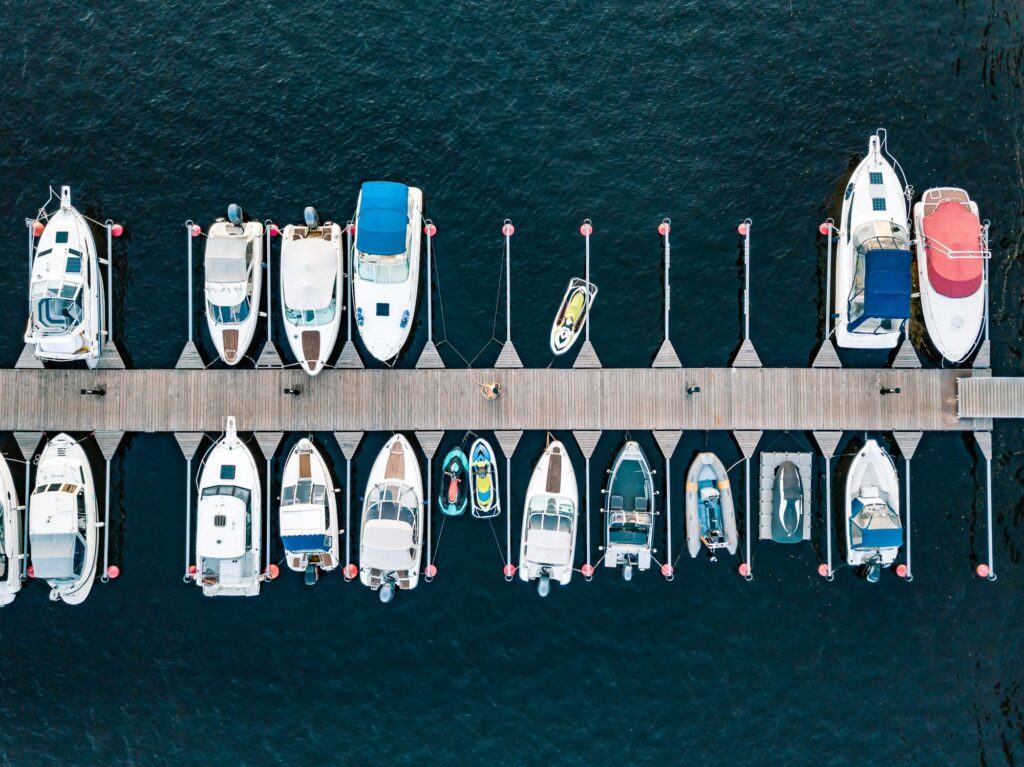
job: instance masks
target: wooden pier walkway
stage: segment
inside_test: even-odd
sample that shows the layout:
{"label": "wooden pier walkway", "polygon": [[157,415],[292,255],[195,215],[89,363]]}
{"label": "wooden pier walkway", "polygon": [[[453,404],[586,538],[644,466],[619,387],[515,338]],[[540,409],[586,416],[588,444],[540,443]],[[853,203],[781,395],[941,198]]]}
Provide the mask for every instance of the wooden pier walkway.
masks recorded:
{"label": "wooden pier walkway", "polygon": [[980,376],[958,380],[958,415],[962,418],[1024,418],[1024,377],[989,377]]}
{"label": "wooden pier walkway", "polygon": [[[651,369],[524,369],[330,370],[311,380],[298,369],[222,370],[0,370],[0,429],[14,431],[221,432],[227,415],[236,415],[240,431],[534,430],[785,430],[990,431],[991,416],[1003,413],[973,405],[964,410],[964,392],[983,391],[1007,380],[975,375],[968,370],[879,369],[659,368]],[[492,402],[480,395],[481,382],[500,381],[504,393]],[[82,394],[82,389],[105,389],[105,396]],[[287,387],[301,390],[297,397],[283,392]],[[881,389],[897,389],[901,392],[883,395]]]}

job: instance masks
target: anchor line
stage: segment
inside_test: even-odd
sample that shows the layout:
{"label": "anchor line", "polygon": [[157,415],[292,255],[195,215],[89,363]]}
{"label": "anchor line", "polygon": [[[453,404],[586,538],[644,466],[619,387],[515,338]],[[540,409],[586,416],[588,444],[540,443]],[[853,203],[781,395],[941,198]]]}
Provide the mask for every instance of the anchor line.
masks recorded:
{"label": "anchor line", "polygon": [[447,519],[447,515],[444,515],[434,543],[433,552],[428,552],[429,555],[428,560],[428,565],[432,565],[436,560],[437,554],[445,525]]}
{"label": "anchor line", "polygon": [[494,526],[493,517],[488,520],[490,524],[491,531],[493,536],[499,552],[499,556],[502,560],[503,566],[509,564],[505,559],[505,555],[500,542],[497,536]]}
{"label": "anchor line", "polygon": [[501,297],[501,290],[504,283],[505,254],[503,249],[500,265],[491,335],[489,339],[471,359],[466,357],[447,337],[447,329],[441,283],[436,258],[432,259],[432,267],[437,288],[439,311],[443,337],[435,345],[447,344],[462,360],[468,368],[473,368],[476,362],[492,343],[502,343],[496,336]]}

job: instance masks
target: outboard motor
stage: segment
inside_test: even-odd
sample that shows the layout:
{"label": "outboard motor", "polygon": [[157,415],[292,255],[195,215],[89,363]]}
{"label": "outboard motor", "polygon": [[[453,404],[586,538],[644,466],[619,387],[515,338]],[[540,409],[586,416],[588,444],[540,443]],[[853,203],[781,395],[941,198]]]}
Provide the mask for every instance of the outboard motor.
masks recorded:
{"label": "outboard motor", "polygon": [[244,226],[244,213],[241,207],[237,204],[232,203],[228,207],[228,220],[234,225],[240,227]]}
{"label": "outboard motor", "polygon": [[543,570],[538,581],[538,593],[541,598],[547,597],[550,591],[550,576],[547,570]]}
{"label": "outboard motor", "polygon": [[877,583],[880,577],[881,568],[880,563],[876,560],[868,563],[865,567],[865,578],[870,583]]}
{"label": "outboard motor", "polygon": [[318,227],[320,223],[318,212],[313,206],[307,206],[304,210],[304,220],[307,227],[311,229],[314,229]]}
{"label": "outboard motor", "polygon": [[629,582],[632,580],[633,572],[632,562],[629,560],[627,560],[623,567],[622,572],[622,576],[624,581]]}
{"label": "outboard motor", "polygon": [[304,581],[305,585],[309,586],[316,585],[318,578],[318,568],[312,564],[307,564],[304,575]]}
{"label": "outboard motor", "polygon": [[389,578],[383,582],[379,590],[379,596],[381,603],[386,604],[390,602],[393,599],[395,591],[395,582],[390,578]]}

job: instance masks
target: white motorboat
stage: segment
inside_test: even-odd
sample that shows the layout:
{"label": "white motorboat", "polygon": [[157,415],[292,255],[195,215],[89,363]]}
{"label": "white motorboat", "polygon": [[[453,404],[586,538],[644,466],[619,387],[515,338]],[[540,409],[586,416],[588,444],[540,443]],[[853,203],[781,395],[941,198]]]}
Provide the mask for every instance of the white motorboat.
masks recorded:
{"label": "white motorboat", "polygon": [[51,600],[78,605],[88,597],[94,582],[98,551],[98,530],[104,524],[99,521],[96,491],[89,461],[82,447],[71,437],[62,433],[48,442],[38,462],[29,518],[29,539],[33,577],[49,583]]}
{"label": "white motorboat", "polygon": [[210,448],[201,465],[199,479],[195,552],[197,563],[196,581],[205,596],[256,596],[260,593],[261,571],[261,488],[257,465],[249,449],[237,435],[234,416],[227,418],[226,433]]}
{"label": "white motorboat", "polygon": [[987,260],[990,256],[986,225],[981,222],[977,205],[963,189],[945,187],[929,189],[914,207],[917,265],[923,314],[930,339],[942,356],[954,365],[963,362],[979,343],[985,323],[987,296]]}
{"label": "white motorboat", "polygon": [[375,181],[364,183],[360,192],[355,219],[356,233],[353,258],[352,290],[356,324],[366,349],[379,361],[388,362],[400,353],[409,336],[416,307],[419,279],[423,195],[420,189],[399,183]]}
{"label": "white motorboat", "polygon": [[244,357],[253,338],[258,320],[262,282],[263,262],[263,225],[257,221],[245,221],[241,208],[232,204],[228,210],[228,220],[219,219],[209,228],[204,257],[206,315],[209,331],[219,356],[227,365],[235,366]]}
{"label": "white motorboat", "polygon": [[89,368],[95,368],[99,362],[105,327],[104,283],[99,268],[95,241],[86,219],[71,205],[70,187],[62,186],[60,208],[49,217],[34,251],[30,289],[30,314],[24,338],[25,343],[33,345],[35,358],[42,360],[61,362],[85,360]]}
{"label": "white motorboat", "polygon": [[22,554],[22,512],[13,478],[5,459],[0,456],[0,607],[12,603],[21,588]]}
{"label": "white motorboat", "polygon": [[339,565],[339,535],[337,505],[334,484],[324,458],[309,439],[303,438],[291,450],[284,467],[279,515],[280,531],[287,564],[291,570],[304,573],[306,585],[316,584],[319,571],[331,571]]}
{"label": "white motorboat", "polygon": [[899,514],[899,487],[897,471],[891,458],[875,440],[868,440],[850,465],[846,480],[845,511],[847,543],[847,564],[856,567],[863,567],[867,580],[874,583],[878,580],[881,568],[889,567],[895,561],[903,540],[903,529]]}
{"label": "white motorboat", "polygon": [[898,344],[905,322],[910,318],[911,262],[908,214],[904,188],[893,166],[884,155],[884,131],[870,137],[867,155],[854,170],[844,194],[835,265],[835,337],[839,347],[863,349],[892,349]]}
{"label": "white motorboat", "polygon": [[547,447],[534,469],[527,489],[520,550],[519,578],[524,581],[538,580],[538,594],[543,597],[549,593],[551,579],[565,586],[571,581],[574,563],[579,501],[577,482],[570,458],[561,442],[553,440]]}
{"label": "white motorboat", "polygon": [[369,476],[362,515],[359,558],[360,581],[375,591],[379,590],[381,602],[392,600],[396,588],[407,590],[417,587],[420,574],[424,526],[422,477],[416,453],[404,436],[397,434],[386,443],[375,460]]}
{"label": "white motorboat", "polygon": [[610,471],[608,486],[605,492],[605,529],[604,562],[606,567],[621,568],[623,578],[628,581],[632,578],[633,568],[643,571],[650,569],[655,522],[655,493],[651,468],[640,445],[634,441],[628,441],[619,452]]}
{"label": "white motorboat", "polygon": [[293,354],[308,375],[316,375],[322,370],[334,348],[339,332],[344,305],[343,282],[344,277],[342,231],[338,224],[330,222],[320,225],[316,210],[308,206],[305,212],[306,226],[288,225],[283,229],[280,268],[282,314],[287,338]]}

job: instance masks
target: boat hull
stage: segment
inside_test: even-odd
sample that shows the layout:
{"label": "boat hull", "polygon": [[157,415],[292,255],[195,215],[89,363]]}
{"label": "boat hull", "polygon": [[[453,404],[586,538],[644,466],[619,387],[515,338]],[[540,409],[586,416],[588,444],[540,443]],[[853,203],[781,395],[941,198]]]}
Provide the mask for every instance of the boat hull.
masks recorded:
{"label": "boat hull", "polygon": [[[575,556],[579,502],[578,488],[572,464],[563,444],[553,440],[547,447],[534,469],[526,492],[526,505],[524,509],[518,573],[522,581],[533,581],[545,575],[552,581],[565,585],[571,581]],[[531,502],[535,503],[535,509],[544,508],[552,501],[571,507],[568,531],[531,530],[529,526],[531,514]],[[538,552],[549,556],[539,557]]]}
{"label": "boat hull", "polygon": [[229,222],[219,220],[210,227],[208,238],[229,237],[252,242],[252,255],[253,265],[248,277],[246,290],[250,303],[249,313],[243,321],[235,323],[220,323],[211,315],[209,306],[211,293],[207,283],[204,307],[208,330],[219,357],[226,365],[237,366],[246,355],[254,337],[260,313],[262,290],[263,262],[263,226],[260,222],[251,221],[244,224],[240,233],[235,233],[237,228]]}
{"label": "boat hull", "polygon": [[650,569],[656,511],[653,478],[649,463],[639,444],[634,441],[628,441],[619,452],[614,461],[605,495],[605,533],[604,566],[612,568],[627,566],[643,571]]}

